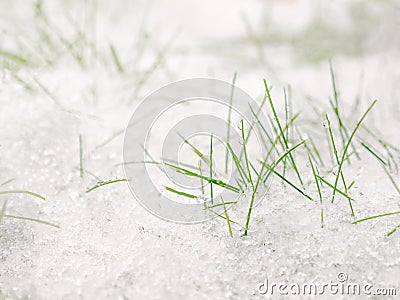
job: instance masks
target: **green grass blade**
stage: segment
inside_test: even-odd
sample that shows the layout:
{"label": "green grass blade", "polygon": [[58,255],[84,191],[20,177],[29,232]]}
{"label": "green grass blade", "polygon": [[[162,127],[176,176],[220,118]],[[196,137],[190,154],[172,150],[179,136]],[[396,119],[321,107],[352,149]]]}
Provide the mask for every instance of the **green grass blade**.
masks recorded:
{"label": "green grass blade", "polygon": [[2,207],[1,211],[0,212],[0,223],[1,223],[3,218],[4,218],[6,211],[8,200],[6,199],[3,204]]}
{"label": "green grass blade", "polygon": [[399,212],[395,212],[387,213],[379,215],[375,215],[370,217],[364,218],[353,222],[352,224],[358,224],[358,223],[374,219],[383,217],[395,215],[399,215],[400,214],[400,210]]}
{"label": "green grass blade", "polygon": [[16,179],[12,178],[0,184],[0,187],[4,186],[10,183]]}
{"label": "green grass blade", "polygon": [[321,207],[321,226],[323,229],[324,225],[324,216],[322,204],[323,203],[323,199],[320,186],[320,181],[317,176],[316,170],[309,154],[308,153],[308,158],[312,171],[315,181],[315,182],[317,189],[320,201]]}
{"label": "green grass blade", "polygon": [[370,129],[364,125],[360,126],[375,139],[385,148],[387,147],[391,149],[399,154],[400,154],[400,148],[396,147],[388,142],[382,139],[381,138],[377,133],[375,133]]}
{"label": "green grass blade", "polygon": [[348,193],[342,191],[338,188],[336,186],[336,189],[335,189],[334,185],[329,182],[324,178],[319,175],[316,176],[322,181],[322,182],[333,190],[336,190],[336,192],[339,194],[343,196],[349,200],[353,201],[354,199],[351,198],[348,194]]}
{"label": "green grass blade", "polygon": [[260,108],[257,113],[255,112],[254,111],[251,105],[249,105],[250,110],[252,114],[255,118],[256,119],[253,123],[246,138],[246,142],[248,141],[250,137],[250,133],[254,127],[255,124],[258,123],[262,130],[265,135],[270,143],[272,144],[273,142],[271,137],[267,130],[265,128],[262,122],[260,121],[259,117],[262,107],[264,104],[267,98],[266,95],[260,107]]}
{"label": "green grass blade", "polygon": [[250,180],[247,177],[246,173],[239,160],[236,154],[229,143],[227,143],[227,147],[229,152],[230,152],[237,169],[239,174],[244,182],[249,182],[250,184]]}
{"label": "green grass blade", "polygon": [[[331,60],[329,62],[332,86],[334,93],[335,104],[334,104],[330,101],[331,106],[337,118],[339,125],[339,131],[342,139],[343,147],[345,147],[345,136],[348,140],[349,136],[348,131],[343,122],[341,116],[339,109],[339,99],[335,76]],[[357,158],[360,159],[360,158],[354,146],[355,145],[351,145],[355,153]],[[347,161],[350,163],[350,160]]]}
{"label": "green grass blade", "polygon": [[318,159],[321,166],[323,167],[325,166],[319,151],[314,142],[312,138],[310,136],[309,139],[312,147],[314,151],[317,156]]}
{"label": "green grass blade", "polygon": [[248,178],[250,183],[254,190],[254,184],[252,178],[251,172],[249,164],[249,161],[247,153],[247,149],[245,140],[244,127],[244,122],[242,118],[241,123],[241,130],[243,145],[243,151],[245,159],[247,171],[248,173]]}
{"label": "green grass blade", "polygon": [[289,185],[306,198],[311,201],[314,201],[314,199],[313,199],[294,184],[286,178],[270,167],[268,165],[267,168],[269,168],[272,173],[273,173]]}
{"label": "green grass blade", "polygon": [[312,171],[315,181],[315,182],[317,189],[320,201],[321,204],[323,201],[322,195],[321,191],[318,177],[313,163],[309,154],[308,153],[308,157],[309,161]]}
{"label": "green grass blade", "polygon": [[[300,131],[296,125],[295,130],[301,140],[305,140],[304,146],[307,152],[315,162],[316,163],[318,163],[317,158],[316,160],[315,156],[311,150],[312,150],[308,145],[308,141],[310,141],[311,137],[309,137],[306,139],[304,139]],[[285,175],[285,172],[283,172],[283,175]]]}
{"label": "green grass blade", "polygon": [[374,151],[371,146],[367,145],[366,142],[361,142],[360,144],[372,155],[382,164],[386,166],[389,164],[378,154],[377,155],[377,151]]}
{"label": "green grass blade", "polygon": [[152,161],[128,161],[130,162],[126,162],[115,164],[115,166],[123,165],[140,164],[150,164],[161,165],[163,164],[158,162]]}
{"label": "green grass blade", "polygon": [[[208,210],[213,213],[217,216],[227,221],[228,221],[228,219],[224,216],[220,214],[219,214],[211,209]],[[231,223],[238,224],[238,223],[230,219],[229,218],[229,222]]]}
{"label": "green grass blade", "polygon": [[[243,236],[247,236],[251,217],[253,207],[256,193],[263,176],[265,167],[266,168],[270,168],[267,164],[267,162],[278,141],[280,137],[280,135],[278,135],[270,148],[270,149],[266,155],[263,162],[261,162],[261,167],[255,186],[254,186],[250,202],[246,220],[245,228]],[[304,141],[288,150],[284,155],[288,155],[290,153],[304,142]],[[295,115],[291,120],[290,122],[293,122],[296,117]],[[278,161],[282,160],[285,157],[281,157]],[[276,167],[277,163],[277,162],[273,163]],[[263,181],[265,182],[268,177]]]}
{"label": "green grass blade", "polygon": [[188,176],[195,177],[202,179],[203,179],[211,184],[211,183],[217,185],[235,192],[238,193],[240,192],[240,189],[231,185],[228,184],[220,180],[215,179],[204,176],[201,175],[189,170],[164,162],[166,163],[164,164],[175,169],[177,172]]}
{"label": "green grass blade", "polygon": [[166,190],[179,195],[189,198],[193,199],[198,198],[197,196],[187,193],[180,191],[178,191],[170,187],[166,186]]}
{"label": "green grass blade", "polygon": [[354,185],[355,184],[355,180],[353,180],[348,187],[348,190],[350,190]]}
{"label": "green grass blade", "polygon": [[[276,147],[282,136],[281,134],[277,134],[274,140],[273,141],[270,137],[268,138],[271,144],[269,148],[270,149],[265,158],[264,161],[267,161],[274,150],[276,150]],[[285,132],[287,131],[289,127],[293,125],[294,121],[297,119],[300,114],[301,113],[296,113],[289,121],[287,125],[285,126],[284,131]],[[260,126],[265,134],[269,136],[263,125],[256,115],[256,118]]]}
{"label": "green grass blade", "polygon": [[373,156],[379,161],[382,167],[392,184],[395,188],[398,193],[400,194],[400,188],[398,184],[397,184],[395,180],[386,167],[389,164],[383,159],[382,159],[380,155],[376,153],[373,149],[364,142],[362,142],[361,145]]}
{"label": "green grass blade", "polygon": [[[340,163],[336,146],[334,138],[330,120],[328,116],[328,114],[326,114],[326,118],[329,134],[332,147],[334,156],[336,160],[336,164],[339,165]],[[346,193],[348,193],[348,190],[344,175],[342,171],[340,174]],[[349,155],[347,155],[347,158],[349,158]]]}
{"label": "green grass blade", "polygon": [[124,71],[124,69],[121,63],[118,55],[116,50],[112,44],[109,45],[111,54],[115,65],[120,73],[123,73]]}
{"label": "green grass blade", "polygon": [[[230,139],[231,121],[232,108],[234,93],[235,85],[237,76],[237,72],[235,72],[232,81],[232,86],[230,95],[228,112],[227,123],[227,139],[226,141],[228,145],[230,143]],[[229,153],[227,148],[226,150],[225,161],[225,173],[227,173],[228,169],[228,157]]]}
{"label": "green grass blade", "polygon": [[[256,123],[258,123],[261,125],[262,125],[259,119],[259,116],[267,100],[267,96],[265,95],[263,99],[261,104],[258,109],[257,112],[254,112],[253,107],[252,108],[251,104],[248,104],[249,107],[251,112],[255,118],[255,120],[252,120],[249,130],[247,133],[246,140],[246,145],[250,137]],[[270,136],[265,130],[265,128],[264,127],[264,131],[266,135],[266,136],[271,143],[272,141],[272,140]]]}
{"label": "green grass blade", "polygon": [[93,148],[89,153],[92,153],[101,148],[102,148],[124,133],[125,132],[125,128],[121,130],[120,130],[109,137],[100,144]]}
{"label": "green grass blade", "polygon": [[[284,86],[283,90],[284,94],[285,113],[285,126],[287,126],[289,118],[288,107],[288,102],[286,89]],[[285,158],[283,162],[284,167],[283,168],[283,176],[285,176],[287,167],[287,158]],[[288,142],[289,140],[289,130],[290,132],[289,128],[285,133],[286,134],[285,138]]]}
{"label": "green grass blade", "polygon": [[79,167],[80,173],[80,177],[83,178],[84,171],[83,164],[83,144],[82,135],[79,135],[79,152],[80,162]]}
{"label": "green grass blade", "polygon": [[162,168],[161,164],[157,163],[150,153],[148,151],[142,144],[141,146],[144,152],[155,165],[162,173],[165,173],[165,171],[163,167]]}
{"label": "green grass blade", "polygon": [[[284,160],[289,154],[302,145],[305,144],[305,141],[302,141],[297,144],[289,149],[276,160],[270,167],[275,168],[280,164],[280,162]],[[264,184],[265,183],[271,173],[270,171],[266,176],[264,180]],[[262,164],[265,164],[265,162],[262,162]]]}
{"label": "green grass blade", "polygon": [[125,182],[128,180],[126,179],[114,179],[116,180],[112,180],[99,182],[94,186],[86,190],[86,193],[88,193],[94,190],[104,186],[107,185],[120,182]]}
{"label": "green grass blade", "polygon": [[0,56],[4,57],[5,58],[13,61],[20,64],[26,64],[28,62],[27,59],[24,58],[16,54],[6,51],[0,50]]}
{"label": "green grass blade", "polygon": [[[201,193],[204,205],[204,208],[208,207],[206,206],[205,195],[204,181],[201,177],[200,179],[201,189]],[[202,177],[203,177],[202,170],[202,162],[200,159],[199,164],[199,169],[198,167],[200,175]]]}
{"label": "green grass blade", "polygon": [[396,182],[393,177],[389,172],[384,166],[382,166],[386,174],[395,188],[398,193],[400,194],[400,188],[398,184]]}
{"label": "green grass blade", "polygon": [[235,202],[227,202],[211,205],[213,206],[208,206],[204,209],[211,209],[217,207],[223,206],[224,204],[227,205],[233,204],[237,204],[237,201],[233,201]]}
{"label": "green grass blade", "polygon": [[195,154],[202,160],[206,163],[208,164],[210,163],[206,156],[197,148],[184,137],[181,134],[177,133],[183,140],[185,144],[186,144],[191,147]]}
{"label": "green grass blade", "polygon": [[225,217],[226,217],[228,227],[229,231],[230,237],[233,237],[233,234],[231,226],[231,221],[228,214],[225,203],[221,195],[221,200],[223,205]]}
{"label": "green grass blade", "polygon": [[389,237],[397,231],[397,229],[400,229],[400,225],[399,225],[394,228],[394,229],[387,233],[388,238]]}
{"label": "green grass blade", "polygon": [[[267,162],[277,142],[280,137],[279,135],[278,135],[275,140],[272,147],[270,149],[265,158],[263,162],[261,162],[261,169],[259,173],[258,172],[258,177],[255,186],[254,186],[250,202],[247,216],[246,221],[245,228],[243,236],[247,236],[251,217],[253,207],[255,199],[255,196],[262,178],[264,171],[265,168],[272,168],[267,165]],[[286,151],[286,153],[280,157],[281,158],[274,162],[274,168],[282,159],[283,161],[284,157],[293,151],[303,143],[305,141],[301,142],[297,145]],[[264,181],[264,184],[267,179],[269,175],[268,174]],[[297,117],[293,117],[291,121],[292,121]]]}
{"label": "green grass blade", "polygon": [[30,191],[22,190],[10,190],[6,191],[0,191],[0,195],[9,194],[25,194],[38,198],[42,200],[46,200],[44,196],[41,195]]}
{"label": "green grass blade", "polygon": [[[211,133],[210,142],[210,152],[209,154],[210,158],[209,169],[209,178],[212,179],[213,175],[213,136]],[[211,180],[210,182],[210,193],[211,203],[213,203],[214,196],[213,193],[213,184]]]}
{"label": "green grass blade", "polygon": [[[372,109],[377,102],[377,100],[375,100],[368,108],[356,125],[350,136],[348,141],[344,149],[342,157],[339,165],[338,174],[337,174],[334,186],[333,194],[332,198],[332,202],[334,202],[335,194],[336,194],[336,190],[341,172],[342,172],[343,164],[345,160],[346,155],[352,141],[358,129],[368,114]],[[349,201],[350,206],[351,210],[352,216],[354,216],[354,211],[351,204],[351,201]]]}
{"label": "green grass blade", "polygon": [[25,220],[30,221],[47,225],[57,228],[59,228],[61,227],[57,225],[49,222],[37,219],[25,217],[19,216],[9,215],[5,214],[4,217],[16,219]]}
{"label": "green grass blade", "polygon": [[[271,97],[269,88],[265,79],[264,78],[264,83],[268,99],[269,99],[270,105],[277,124],[284,143],[286,148],[285,151],[288,149],[289,149],[288,142],[285,137],[282,126],[281,125],[277,114]],[[301,177],[293,157],[291,154],[289,156],[292,166],[295,171],[301,185],[303,185],[303,181]]]}

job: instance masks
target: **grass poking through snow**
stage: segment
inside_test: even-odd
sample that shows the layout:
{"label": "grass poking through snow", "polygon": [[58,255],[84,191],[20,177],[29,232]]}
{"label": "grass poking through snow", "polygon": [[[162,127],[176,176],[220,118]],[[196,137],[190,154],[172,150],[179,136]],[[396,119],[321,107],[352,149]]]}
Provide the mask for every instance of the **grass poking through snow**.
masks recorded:
{"label": "grass poking through snow", "polygon": [[[286,152],[289,148],[288,142],[286,138],[282,127],[278,116],[274,105],[272,99],[268,85],[265,79],[264,80],[264,84],[266,93],[275,119],[277,125],[279,129],[279,134],[280,134],[284,144],[286,148],[285,150]],[[289,154],[290,161],[294,170],[295,170],[297,176],[301,185],[303,186],[303,181],[300,175],[299,171],[292,155],[293,154]]]}
{"label": "grass poking through snow", "polygon": [[116,180],[102,181],[98,182],[97,184],[92,187],[87,189],[86,192],[87,193],[92,192],[92,191],[97,189],[106,185],[122,182],[126,182],[128,180],[126,179],[114,179]]}
{"label": "grass poking through snow", "polygon": [[324,225],[324,216],[323,203],[323,199],[321,191],[320,183],[320,179],[318,177],[317,171],[314,165],[310,156],[310,154],[308,154],[308,157],[309,163],[311,167],[317,189],[321,207],[321,226],[323,229]]}
{"label": "grass poking through snow", "polygon": [[[339,164],[337,173],[334,185],[334,188],[332,198],[332,204],[334,201],[336,193],[336,189],[338,185],[339,178],[342,171],[343,165],[343,164],[348,153],[349,148],[356,133],[360,126],[363,122],[368,114],[372,109],[377,102],[377,100],[374,100],[373,102],[368,108],[357,123],[349,138],[343,151],[343,153]],[[351,202],[349,199],[349,204],[351,211],[351,215],[354,216],[354,210]]]}
{"label": "grass poking through snow", "polygon": [[46,200],[45,197],[37,193],[25,190],[7,190],[5,191],[0,191],[0,195],[11,194],[24,194],[32,196],[42,200]]}
{"label": "grass poking through snow", "polygon": [[[333,163],[331,167],[312,137],[307,134],[304,123],[300,126],[294,124],[299,116],[289,104],[287,90],[284,90],[284,123],[280,120],[277,109],[271,95],[271,89],[264,79],[265,96],[258,110],[249,107],[254,118],[248,127],[242,118],[240,125],[241,146],[240,153],[236,153],[232,146],[229,136],[232,122],[233,89],[236,82],[237,74],[235,73],[232,82],[232,89],[227,119],[228,125],[224,164],[226,174],[228,170],[228,163],[231,158],[235,178],[236,186],[230,184],[224,179],[216,179],[221,176],[214,166],[214,155],[213,134],[210,138],[208,157],[182,135],[183,140],[199,158],[199,163],[197,167],[183,164],[163,159],[160,163],[155,162],[153,158],[148,163],[162,164],[186,176],[200,179],[201,183],[200,191],[198,196],[166,186],[167,191],[183,197],[204,200],[204,208],[226,221],[228,226],[229,235],[233,236],[232,223],[236,223],[229,218],[227,205],[236,205],[240,200],[225,201],[221,196],[221,203],[214,203],[216,197],[214,187],[217,186],[232,191],[247,198],[249,202],[245,221],[242,228],[244,237],[249,234],[252,213],[257,197],[262,197],[260,190],[261,184],[267,188],[267,180],[272,176],[279,178],[283,183],[307,200],[320,205],[320,220],[321,228],[325,228],[324,198],[323,193],[324,188],[331,190],[332,194],[330,205],[334,204],[337,195],[344,197],[348,202],[352,217],[354,214],[353,204],[354,200],[349,191],[355,185],[355,180],[347,182],[343,171],[345,162],[349,162],[353,155],[360,159],[359,150],[355,147],[354,139],[361,126],[370,135],[368,127],[363,124],[367,116],[378,101],[373,101],[350,132],[345,125],[345,118],[341,112],[338,92],[332,66],[330,63],[331,78],[334,94],[333,101],[330,99],[330,106],[336,117],[337,125],[335,129],[327,113],[324,112],[329,151]],[[375,136],[374,137],[387,152],[388,158],[361,139],[361,146],[377,159],[382,166],[392,183],[400,195],[400,190],[394,179],[390,174],[390,166],[395,165],[395,155],[400,153],[398,149]],[[257,124],[261,135],[260,139],[267,150],[263,158],[255,161],[249,155],[249,137]],[[309,170],[313,179],[305,184],[303,178],[311,177],[296,163],[294,152],[300,150],[298,155],[308,162]],[[270,123],[272,131],[268,130],[268,125],[260,120],[260,112],[264,112]],[[306,188],[314,189],[318,197],[317,202]],[[265,103],[269,103],[271,114],[263,111]],[[342,145],[338,145],[335,139],[335,134],[339,133]],[[384,216],[380,215],[356,221],[356,223]],[[203,174],[203,162],[208,168],[207,175]],[[204,182],[209,184],[209,193],[206,195]],[[327,178],[334,174],[334,182],[330,183]],[[100,183],[87,191],[92,190],[107,183]],[[218,207],[223,209],[222,214],[213,210]],[[393,234],[398,228],[396,227],[389,235]],[[278,159],[273,159],[274,154],[278,155]],[[317,122],[309,121],[313,126]],[[298,180],[292,181],[293,175]]]}
{"label": "grass poking through snow", "polygon": [[[0,215],[0,224],[4,218],[8,218],[24,220],[30,221],[47,225],[58,228],[60,228],[59,226],[49,222],[38,219],[20,216],[11,215],[6,213],[8,203],[8,199],[6,199],[3,203],[1,208]],[[29,195],[44,201],[45,197],[37,193],[25,190],[6,190],[4,191],[0,191],[0,195],[21,194]],[[12,182],[14,179],[9,179],[0,185],[0,187],[8,184]]]}
{"label": "grass poking through snow", "polygon": [[83,144],[82,135],[79,135],[79,160],[80,158],[79,166],[80,176],[82,179],[84,174],[83,159]]}
{"label": "grass poking through snow", "polygon": [[[228,145],[230,142],[230,137],[231,123],[232,107],[234,95],[235,86],[237,75],[237,74],[235,71],[232,81],[232,86],[230,95],[228,111],[227,124],[227,139],[226,141]],[[228,169],[228,162],[229,154],[228,149],[226,149],[225,158],[225,173],[227,173]]]}

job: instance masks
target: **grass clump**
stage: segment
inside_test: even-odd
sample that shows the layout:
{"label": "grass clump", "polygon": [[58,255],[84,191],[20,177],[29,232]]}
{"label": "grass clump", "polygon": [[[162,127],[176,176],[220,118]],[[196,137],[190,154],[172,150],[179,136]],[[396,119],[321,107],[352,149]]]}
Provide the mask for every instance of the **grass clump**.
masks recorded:
{"label": "grass clump", "polygon": [[[356,146],[355,138],[361,127],[371,136],[370,130],[364,123],[366,119],[376,104],[377,100],[372,101],[350,132],[340,106],[340,100],[332,65],[330,64],[331,79],[333,90],[333,100],[329,100],[329,109],[335,114],[337,127],[334,127],[327,112],[323,113],[326,130],[327,144],[332,161],[331,166],[320,148],[320,144],[315,144],[317,137],[308,135],[310,131],[315,136],[315,122],[311,120],[295,125],[300,113],[294,113],[288,95],[288,89],[284,88],[284,122],[279,118],[278,111],[272,98],[271,89],[264,79],[265,96],[258,110],[250,107],[251,113],[254,119],[247,125],[242,118],[239,123],[240,127],[241,150],[234,150],[229,137],[232,120],[233,89],[230,96],[227,120],[228,124],[224,167],[226,175],[228,170],[228,160],[232,161],[233,170],[236,174],[234,179],[235,185],[228,183],[214,167],[214,150],[213,135],[210,136],[208,157],[194,145],[181,136],[183,140],[199,158],[198,167],[170,161],[156,162],[152,159],[149,163],[162,164],[185,176],[197,178],[201,181],[200,194],[190,193],[166,186],[167,191],[186,198],[204,200],[204,208],[226,221],[228,226],[229,235],[233,237],[234,229],[233,224],[238,225],[242,231],[242,236],[247,236],[250,231],[250,225],[254,207],[257,197],[262,197],[260,190],[261,186],[268,189],[267,180],[273,176],[277,178],[303,198],[320,206],[320,220],[321,228],[325,228],[324,193],[326,189],[331,192],[330,205],[334,204],[338,195],[347,200],[350,209],[351,217],[355,215],[353,204],[355,200],[349,192],[355,184],[355,180],[347,179],[344,174],[344,168],[345,162],[351,164],[350,158],[354,157],[361,159],[359,151]],[[387,153],[387,157],[370,145],[362,138],[358,138],[361,146],[374,157],[381,164],[392,183],[400,195],[400,190],[394,179],[390,174],[391,167],[396,166],[394,162],[395,155],[400,153],[400,150],[375,135],[373,137]],[[228,205],[235,206],[243,200],[225,201],[221,196],[218,202],[214,202],[216,186],[231,191],[248,200],[248,205],[245,211],[245,219],[243,225],[233,221],[228,214]],[[261,140],[267,150],[263,157],[256,160],[249,155],[251,149],[250,136],[257,126],[261,135]],[[302,166],[297,163],[294,155],[296,151],[306,164],[310,167],[303,170]],[[270,121],[271,133],[268,129],[268,125],[260,120],[260,113],[266,114],[266,119]],[[237,76],[236,72],[232,81],[232,86],[236,84]],[[340,136],[341,143],[336,143],[335,134]],[[223,208],[222,213],[215,212],[215,208]],[[209,184],[209,190],[206,194],[205,183]],[[310,123],[314,130],[306,131]],[[321,110],[314,108],[315,113],[321,114]],[[353,224],[371,219],[356,220]],[[311,181],[307,182],[302,179],[312,177]],[[265,104],[269,105],[269,114],[266,110]],[[317,201],[312,197],[313,193],[317,195]],[[278,155],[277,159],[273,159],[274,154]],[[204,173],[203,166],[207,167]],[[328,179],[333,177],[333,182]]]}
{"label": "grass clump", "polygon": [[101,181],[97,182],[93,187],[87,189],[86,192],[87,193],[93,192],[92,191],[104,186],[111,184],[122,182],[126,182],[128,180],[126,179],[113,179],[115,180]]}

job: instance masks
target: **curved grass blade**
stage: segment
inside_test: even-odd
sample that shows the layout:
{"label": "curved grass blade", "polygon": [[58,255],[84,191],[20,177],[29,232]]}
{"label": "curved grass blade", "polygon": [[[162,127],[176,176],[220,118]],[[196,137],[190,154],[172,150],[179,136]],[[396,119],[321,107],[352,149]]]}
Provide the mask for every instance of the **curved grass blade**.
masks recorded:
{"label": "curved grass blade", "polygon": [[94,186],[86,190],[86,193],[88,193],[94,190],[103,186],[115,183],[121,182],[125,182],[128,180],[126,179],[114,179],[116,180],[103,181],[99,182]]}
{"label": "curved grass blade", "polygon": [[1,211],[0,212],[0,223],[1,223],[3,218],[4,218],[7,206],[8,200],[6,199],[3,204],[2,207]]}

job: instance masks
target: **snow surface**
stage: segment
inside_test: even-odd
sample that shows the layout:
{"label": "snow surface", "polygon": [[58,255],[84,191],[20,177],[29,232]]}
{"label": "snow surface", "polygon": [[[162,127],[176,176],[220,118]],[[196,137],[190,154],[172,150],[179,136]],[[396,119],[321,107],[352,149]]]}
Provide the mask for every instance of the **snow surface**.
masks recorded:
{"label": "snow surface", "polygon": [[[59,225],[61,229],[30,222],[5,218],[0,225],[0,298],[65,299],[255,299],[264,297],[256,291],[265,278],[278,283],[328,283],[336,280],[338,272],[346,272],[350,282],[369,283],[378,288],[395,288],[400,295],[400,232],[388,237],[384,235],[400,224],[400,218],[395,216],[352,225],[352,221],[363,217],[400,210],[400,197],[375,159],[360,149],[362,160],[344,166],[346,177],[357,180],[352,190],[356,216],[351,218],[347,201],[339,196],[334,204],[330,204],[331,190],[324,188],[325,229],[320,227],[320,206],[305,199],[276,178],[266,198],[253,212],[249,235],[241,238],[242,226],[234,226],[234,238],[229,237],[226,221],[218,219],[195,225],[180,225],[163,221],[146,212],[134,199],[125,181],[108,185],[88,193],[84,192],[101,180],[123,178],[122,158],[123,132],[137,102],[153,90],[173,80],[205,76],[230,81],[234,72],[238,72],[238,85],[260,102],[264,93],[262,78],[267,78],[274,87],[273,94],[276,103],[282,103],[281,86],[291,84],[294,112],[301,111],[300,125],[312,119],[315,123],[303,132],[315,136],[327,163],[331,163],[324,135],[323,116],[312,113],[307,96],[323,113],[328,111],[328,97],[332,97],[328,59],[333,58],[343,109],[350,112],[355,98],[360,95],[360,108],[345,117],[350,129],[373,99],[380,100],[365,124],[382,132],[382,138],[399,147],[399,102],[400,90],[398,1],[385,1],[379,5],[372,1],[340,1],[332,3],[315,1],[209,1],[90,1],[43,2],[42,6],[50,21],[50,27],[35,17],[34,2],[4,1],[0,4],[0,49],[26,57],[28,63],[22,65],[0,55],[1,68],[0,87],[0,183],[12,178],[16,180],[0,189],[22,189],[34,191],[47,197],[45,202],[23,195],[0,195],[0,204],[9,199],[7,213],[45,220]],[[65,39],[74,41],[75,33],[71,19],[84,32],[92,47],[82,46],[83,68],[55,32],[61,32]],[[126,73],[119,73],[112,59],[109,47],[111,42],[117,50]],[[304,153],[295,154],[307,181],[313,181]],[[334,25],[335,31],[312,32],[314,22],[321,20]],[[83,136],[84,178],[79,173],[79,134]],[[245,211],[232,212],[232,218],[244,225]],[[319,59],[309,55],[327,49],[333,52]],[[50,35],[54,45],[44,42],[43,30]],[[311,184],[306,190],[314,197],[318,196]],[[260,35],[267,40],[260,47],[257,39]],[[393,173],[395,180],[400,183],[400,175]],[[352,298],[339,295],[335,298]]]}

